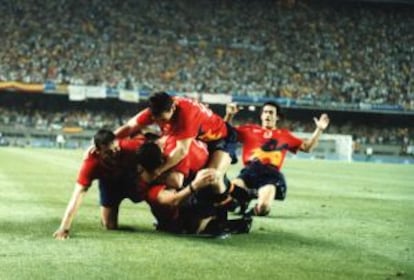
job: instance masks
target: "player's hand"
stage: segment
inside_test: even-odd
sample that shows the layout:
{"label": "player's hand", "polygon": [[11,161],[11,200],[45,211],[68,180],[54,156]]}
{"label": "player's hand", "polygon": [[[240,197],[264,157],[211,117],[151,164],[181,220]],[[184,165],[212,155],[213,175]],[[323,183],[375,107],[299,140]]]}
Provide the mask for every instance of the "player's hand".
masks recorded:
{"label": "player's hand", "polygon": [[153,176],[153,179],[155,179],[159,177],[163,172],[164,174],[164,171],[162,169],[158,168],[154,170],[151,175]]}
{"label": "player's hand", "polygon": [[239,110],[238,105],[237,107],[237,103],[230,103],[226,105],[226,114],[231,115],[235,115]]}
{"label": "player's hand", "polygon": [[320,114],[322,115],[318,118],[320,119],[314,118],[314,120],[315,124],[317,128],[323,131],[328,127],[330,121],[328,115],[324,113],[325,114]]}
{"label": "player's hand", "polygon": [[209,168],[198,171],[195,178],[191,183],[193,187],[197,190],[209,185],[217,183],[217,178],[218,178],[216,170],[212,168]]}
{"label": "player's hand", "polygon": [[57,240],[65,240],[69,238],[69,230],[62,229],[58,229],[55,233],[54,231],[53,237]]}
{"label": "player's hand", "polygon": [[86,154],[92,154],[96,152],[97,150],[95,146],[96,145],[91,144],[93,145],[88,146],[88,148],[86,150]]}

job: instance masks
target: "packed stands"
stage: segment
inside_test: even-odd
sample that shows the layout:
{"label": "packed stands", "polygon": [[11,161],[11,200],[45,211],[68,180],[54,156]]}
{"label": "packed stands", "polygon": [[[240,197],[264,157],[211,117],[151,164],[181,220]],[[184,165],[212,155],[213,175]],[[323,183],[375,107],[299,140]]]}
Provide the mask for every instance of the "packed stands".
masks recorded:
{"label": "packed stands", "polygon": [[3,12],[0,21],[3,46],[0,50],[0,82],[17,81],[28,83],[44,83],[93,85],[151,91],[157,89],[186,92],[228,93],[251,96],[274,96],[291,98],[305,102],[386,104],[403,106],[408,109],[414,109],[414,30],[413,6],[343,3],[334,4],[324,1],[297,1],[295,6],[287,7],[278,1],[265,0],[259,1],[191,0],[169,1],[165,0],[127,1],[94,0],[88,1],[31,1],[17,0],[0,2],[0,7]]}

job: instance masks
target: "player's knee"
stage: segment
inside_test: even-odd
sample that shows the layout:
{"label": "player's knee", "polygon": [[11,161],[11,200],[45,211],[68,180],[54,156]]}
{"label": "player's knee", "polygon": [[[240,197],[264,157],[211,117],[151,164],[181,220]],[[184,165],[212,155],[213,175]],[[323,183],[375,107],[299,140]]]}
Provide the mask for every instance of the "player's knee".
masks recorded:
{"label": "player's knee", "polygon": [[115,213],[112,211],[104,211],[103,216],[102,214],[101,221],[102,227],[106,230],[113,230],[117,229],[118,225],[117,220],[117,213]]}
{"label": "player's knee", "polygon": [[255,210],[255,214],[258,216],[265,216],[269,215],[271,208],[269,204],[263,203],[265,204],[260,204],[256,205]]}
{"label": "player's knee", "polygon": [[102,225],[105,230],[116,230],[117,228],[117,223],[113,221],[102,221]]}

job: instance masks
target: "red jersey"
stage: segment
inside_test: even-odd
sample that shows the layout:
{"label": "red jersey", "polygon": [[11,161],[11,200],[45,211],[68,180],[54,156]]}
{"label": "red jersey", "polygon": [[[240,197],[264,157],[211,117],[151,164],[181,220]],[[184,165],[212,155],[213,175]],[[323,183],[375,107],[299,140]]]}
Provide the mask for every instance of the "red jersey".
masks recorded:
{"label": "red jersey", "polygon": [[86,188],[91,186],[92,181],[95,179],[108,179],[115,178],[121,175],[124,171],[129,170],[133,168],[135,160],[134,160],[136,151],[145,141],[145,137],[140,137],[132,139],[123,139],[118,141],[120,148],[119,154],[117,156],[115,164],[109,165],[105,163],[101,160],[99,155],[96,151],[88,152],[85,157],[81,166],[80,170],[78,174],[77,183],[78,183]]}
{"label": "red jersey", "polygon": [[[177,223],[176,222],[179,217],[179,207],[177,206],[164,205],[158,202],[158,196],[161,191],[167,191],[165,185],[155,185],[150,187],[145,193],[144,196],[145,201],[149,204],[152,213],[157,220],[158,224],[164,228],[170,228],[170,229],[175,227]],[[175,191],[174,189],[169,191]]]}
{"label": "red jersey", "polygon": [[[208,152],[206,144],[200,141],[194,139],[191,144],[188,153],[177,165],[173,167],[173,170],[184,174],[184,177],[188,177],[191,174],[195,174],[199,170],[203,168],[207,164],[208,158]],[[167,156],[173,151],[176,146],[176,141],[175,137],[169,136],[166,141],[163,147],[164,153]]]}
{"label": "red jersey", "polygon": [[[208,142],[221,139],[227,136],[227,128],[224,120],[202,104],[196,101],[187,98],[179,97],[173,97],[176,106],[176,110],[171,120],[167,122],[157,122],[161,129],[164,135],[172,135],[178,140],[195,137],[205,142]],[[147,108],[139,113],[134,117],[137,125],[143,126],[147,126],[155,122],[149,109]]]}
{"label": "red jersey", "polygon": [[285,156],[288,150],[289,152],[296,153],[302,144],[303,140],[296,137],[287,129],[267,129],[255,124],[247,124],[236,127],[238,134],[238,140],[243,143],[243,153],[242,151],[243,163],[246,165],[249,161],[258,160],[264,164],[269,164],[274,166],[280,170],[282,167]]}

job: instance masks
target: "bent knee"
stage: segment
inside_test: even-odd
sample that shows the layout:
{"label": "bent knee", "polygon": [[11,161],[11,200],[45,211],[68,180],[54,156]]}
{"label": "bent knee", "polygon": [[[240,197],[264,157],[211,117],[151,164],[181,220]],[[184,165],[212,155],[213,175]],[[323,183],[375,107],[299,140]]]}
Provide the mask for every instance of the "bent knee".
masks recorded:
{"label": "bent knee", "polygon": [[265,216],[269,215],[271,208],[272,207],[268,204],[259,204],[261,205],[256,205],[255,210],[255,214],[258,216]]}
{"label": "bent knee", "polygon": [[116,230],[118,227],[117,223],[114,222],[102,221],[102,225],[105,230]]}

